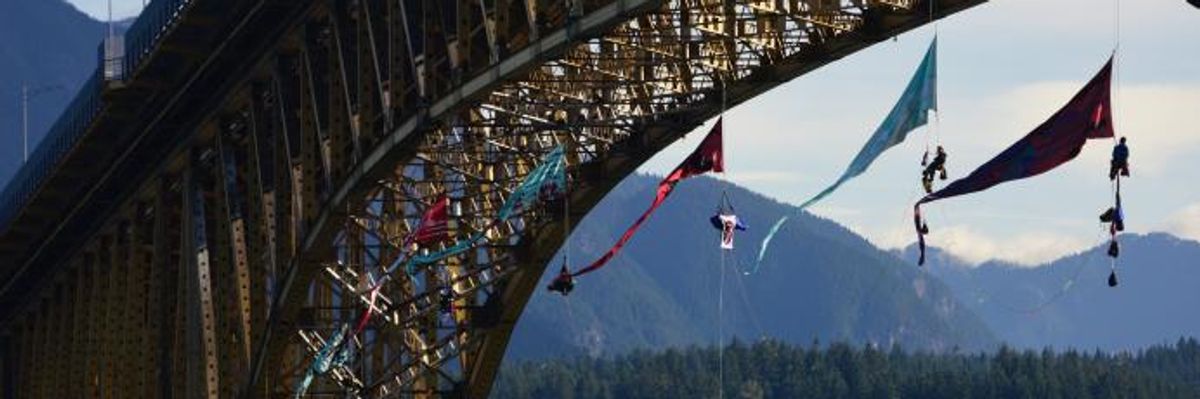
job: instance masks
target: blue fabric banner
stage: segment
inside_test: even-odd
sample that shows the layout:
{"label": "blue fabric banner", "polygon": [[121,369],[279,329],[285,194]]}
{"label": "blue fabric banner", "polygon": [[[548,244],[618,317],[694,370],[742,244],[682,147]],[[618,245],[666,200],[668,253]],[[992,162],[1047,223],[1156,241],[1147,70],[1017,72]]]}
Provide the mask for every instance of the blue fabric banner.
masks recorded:
{"label": "blue fabric banner", "polygon": [[[900,98],[886,118],[856,156],[840,178],[831,185],[798,207],[803,210],[821,200],[838,189],[841,185],[865,172],[868,168],[882,153],[904,141],[909,133],[918,128],[927,124],[929,111],[936,111],[937,107],[936,83],[937,79],[936,53],[937,39],[935,38],[931,43],[920,65]],[[754,268],[744,274],[751,274],[757,271],[772,239],[789,217],[785,215],[773,225],[760,245],[760,250]]]}
{"label": "blue fabric banner", "polygon": [[[551,198],[565,192],[566,184],[566,178],[563,147],[559,146],[546,155],[542,163],[527,175],[521,185],[516,188],[502,206],[495,220],[469,237],[441,250],[426,254],[411,256],[405,264],[406,270],[411,276],[416,273],[419,266],[435,263],[446,258],[463,253],[475,247],[478,242],[484,239],[484,232],[496,224],[507,220],[516,214],[534,205],[541,198]],[[395,270],[387,270],[390,275]]]}

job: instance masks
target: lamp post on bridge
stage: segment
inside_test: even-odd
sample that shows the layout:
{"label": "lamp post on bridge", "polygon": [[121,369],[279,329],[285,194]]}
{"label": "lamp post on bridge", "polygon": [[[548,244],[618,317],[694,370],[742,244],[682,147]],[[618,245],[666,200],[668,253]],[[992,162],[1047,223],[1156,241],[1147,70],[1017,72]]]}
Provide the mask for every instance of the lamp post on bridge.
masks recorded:
{"label": "lamp post on bridge", "polygon": [[34,98],[42,94],[56,90],[61,89],[62,85],[47,85],[34,88],[31,89],[27,84],[23,82],[21,88],[22,125],[22,133],[23,163],[28,162],[28,137],[29,119],[28,115],[29,101]]}

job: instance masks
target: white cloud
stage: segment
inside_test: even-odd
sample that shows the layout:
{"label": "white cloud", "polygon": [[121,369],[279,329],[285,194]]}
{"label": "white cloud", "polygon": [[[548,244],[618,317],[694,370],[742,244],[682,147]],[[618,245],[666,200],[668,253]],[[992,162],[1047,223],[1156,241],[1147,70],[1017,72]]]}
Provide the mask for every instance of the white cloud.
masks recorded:
{"label": "white cloud", "polygon": [[891,249],[900,249],[915,243],[916,237],[912,224],[893,224],[890,226],[878,226],[870,229],[854,228],[850,229],[865,237],[874,245],[880,248]]}
{"label": "white cloud", "polygon": [[1184,208],[1174,213],[1168,227],[1168,231],[1178,236],[1194,240],[1200,241],[1200,203],[1195,203]]}
{"label": "white cloud", "polygon": [[[963,225],[954,225],[934,228],[926,238],[929,246],[938,248],[973,266],[992,260],[1006,261],[1021,266],[1033,267],[1040,266],[1096,245],[1098,243],[1090,241],[1094,236],[1083,239],[1076,235],[1046,231],[1022,231],[1011,234],[996,234]],[[900,249],[916,243],[916,234],[911,224],[897,224],[864,226],[856,224],[847,227],[865,237],[875,246],[886,249]],[[1195,233],[1200,237],[1200,203],[1194,208],[1196,222]]]}
{"label": "white cloud", "polygon": [[959,225],[945,227],[933,230],[927,237],[929,245],[940,248],[957,257],[971,263],[977,264],[990,260],[1002,260],[1025,266],[1038,266],[1072,253],[1078,252],[1094,244],[1073,236],[1043,231],[1034,231],[996,238],[968,227]]}
{"label": "white cloud", "polygon": [[801,173],[790,171],[781,171],[765,170],[741,172],[727,172],[716,177],[739,184],[770,183],[793,183],[798,182],[804,179]]}

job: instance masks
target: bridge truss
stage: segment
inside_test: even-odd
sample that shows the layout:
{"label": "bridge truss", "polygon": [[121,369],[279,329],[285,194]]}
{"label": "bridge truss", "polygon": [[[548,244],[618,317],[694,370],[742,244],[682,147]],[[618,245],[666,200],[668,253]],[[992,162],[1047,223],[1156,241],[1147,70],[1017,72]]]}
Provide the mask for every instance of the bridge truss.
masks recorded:
{"label": "bridge truss", "polygon": [[[164,396],[183,397],[290,397],[323,343],[367,309],[370,280],[414,249],[403,244],[426,208],[441,194],[450,197],[450,234],[461,238],[480,231],[488,238],[477,248],[411,275],[400,269],[384,284],[365,332],[349,339],[357,355],[315,379],[308,395],[336,397],[486,397],[514,326],[564,236],[613,186],[651,156],[724,109],[871,44],[982,2],[973,0],[845,0],[291,0],[250,2],[247,20],[286,26],[271,35],[213,35],[214,53],[234,51],[204,73],[225,75],[221,86],[189,88],[187,94],[211,99],[211,107],[159,111],[191,114],[190,123],[169,126],[176,144],[117,196],[78,198],[110,205],[86,237],[45,236],[44,241],[73,240],[72,249],[50,262],[39,251],[13,252],[19,264],[51,269],[5,321],[4,388],[20,397]],[[500,223],[492,223],[502,203],[547,153],[560,145],[567,150],[568,194]],[[181,8],[197,30],[222,30],[220,8]],[[134,70],[123,86],[111,88],[111,99],[139,90],[148,78]],[[198,53],[167,41],[156,52]],[[221,40],[245,42],[226,48]]]}

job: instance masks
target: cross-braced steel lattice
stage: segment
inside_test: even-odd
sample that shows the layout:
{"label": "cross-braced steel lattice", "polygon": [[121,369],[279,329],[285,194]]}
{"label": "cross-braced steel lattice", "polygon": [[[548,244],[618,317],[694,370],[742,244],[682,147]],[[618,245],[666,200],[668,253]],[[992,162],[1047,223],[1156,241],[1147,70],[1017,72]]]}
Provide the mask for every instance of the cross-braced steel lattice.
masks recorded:
{"label": "cross-braced steel lattice", "polygon": [[[294,1],[192,0],[155,50],[118,85],[110,88],[94,135],[119,124],[130,137],[129,154],[96,166],[97,172],[136,170],[131,181],[117,181],[118,172],[98,174],[95,185],[122,188],[104,199],[81,191],[78,208],[110,206],[71,250],[55,258],[39,247],[13,255],[26,265],[64,265],[37,282],[49,295],[29,299],[6,322],[5,356],[15,359],[21,397],[76,397],[138,392],[136,396],[291,397],[310,374],[306,395],[340,397],[484,397],[488,393],[516,320],[566,234],[613,186],[645,160],[713,116],[789,80],[881,40],[977,4],[984,0],[323,0]],[[555,148],[563,148],[568,183],[562,195],[546,197],[501,220],[501,207]],[[443,196],[449,200],[448,240],[418,246],[408,240],[425,211]],[[469,250],[426,265],[403,266],[411,256],[433,253],[478,234],[483,237]],[[193,102],[140,101],[176,92]],[[55,233],[45,233],[43,247],[68,239]],[[69,225],[87,213],[71,211],[60,222]],[[38,363],[53,354],[79,362]],[[361,332],[353,333],[365,312],[371,315]],[[235,16],[221,12],[224,5],[242,11]],[[312,367],[323,356],[329,367]]]}

